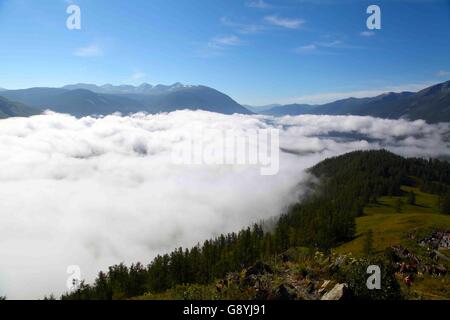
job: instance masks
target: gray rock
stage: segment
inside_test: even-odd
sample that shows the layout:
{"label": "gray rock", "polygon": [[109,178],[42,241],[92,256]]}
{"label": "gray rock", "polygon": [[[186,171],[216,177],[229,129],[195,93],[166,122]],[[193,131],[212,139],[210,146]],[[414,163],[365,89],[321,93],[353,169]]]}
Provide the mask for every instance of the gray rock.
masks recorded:
{"label": "gray rock", "polygon": [[295,289],[292,285],[288,284],[282,284],[276,288],[274,292],[273,299],[278,300],[294,300],[298,297],[297,296]]}
{"label": "gray rock", "polygon": [[348,298],[349,298],[349,289],[347,283],[342,283],[344,284],[336,284],[330,291],[326,293],[322,296],[321,300],[344,300]]}

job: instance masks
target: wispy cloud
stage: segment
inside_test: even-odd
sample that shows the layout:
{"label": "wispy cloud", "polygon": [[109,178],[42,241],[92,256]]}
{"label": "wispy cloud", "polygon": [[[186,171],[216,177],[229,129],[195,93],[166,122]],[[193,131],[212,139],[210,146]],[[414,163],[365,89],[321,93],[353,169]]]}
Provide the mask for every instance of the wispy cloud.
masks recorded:
{"label": "wispy cloud", "polygon": [[136,81],[141,80],[147,77],[147,74],[143,72],[139,71],[136,72],[131,75],[131,80]]}
{"label": "wispy cloud", "polygon": [[316,46],[319,46],[327,48],[337,48],[347,46],[340,40],[332,40],[334,41],[322,42],[315,42]]}
{"label": "wispy cloud", "polygon": [[359,33],[360,36],[367,37],[371,37],[375,35],[375,32],[371,31],[363,31]]}
{"label": "wispy cloud", "polygon": [[450,76],[450,71],[443,70],[439,70],[441,71],[438,71],[436,75],[439,77],[446,77]]}
{"label": "wispy cloud", "polygon": [[101,47],[100,46],[95,44],[92,44],[86,47],[78,48],[72,53],[76,56],[81,57],[96,57],[101,56],[103,55],[103,51]]}
{"label": "wispy cloud", "polygon": [[301,46],[294,49],[294,52],[299,53],[333,53],[329,50],[325,49],[362,49],[363,47],[356,46],[348,44],[340,40],[333,40],[331,41],[321,41],[313,42],[313,43]]}
{"label": "wispy cloud", "polygon": [[307,45],[301,46],[293,50],[296,52],[299,53],[309,53],[314,52],[317,48],[318,47],[314,44],[311,44]]}
{"label": "wispy cloud", "polygon": [[225,36],[219,36],[215,37],[209,42],[208,46],[214,48],[223,48],[231,46],[237,46],[243,44],[243,41],[238,37],[234,35],[227,35]]}
{"label": "wispy cloud", "polygon": [[237,32],[241,34],[252,34],[260,32],[266,29],[266,27],[260,24],[249,24],[238,22],[237,22],[226,17],[222,17],[220,22],[224,25],[234,29]]}
{"label": "wispy cloud", "polygon": [[253,8],[262,9],[267,9],[272,7],[272,5],[268,3],[263,0],[252,0],[254,1],[250,1],[246,2],[246,6]]}
{"label": "wispy cloud", "polygon": [[264,20],[268,23],[277,26],[289,29],[299,29],[305,22],[304,20],[297,18],[286,18],[280,17],[277,15],[272,15],[264,17]]}
{"label": "wispy cloud", "polygon": [[230,48],[239,46],[245,43],[238,36],[234,35],[219,35],[211,39],[205,44],[201,45],[195,53],[197,57],[204,58],[211,58],[221,56],[228,52]]}

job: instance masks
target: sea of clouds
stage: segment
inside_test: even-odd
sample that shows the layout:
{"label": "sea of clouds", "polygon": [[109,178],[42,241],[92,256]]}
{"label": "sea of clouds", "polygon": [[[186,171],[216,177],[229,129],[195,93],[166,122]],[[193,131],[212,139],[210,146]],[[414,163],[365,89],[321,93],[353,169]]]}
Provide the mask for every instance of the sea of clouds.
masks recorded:
{"label": "sea of clouds", "polygon": [[[87,117],[79,119],[66,115],[52,113],[26,118],[12,118],[0,121],[0,294],[12,298],[40,298],[51,293],[60,294],[66,290],[67,266],[80,265],[83,278],[91,281],[99,271],[119,262],[131,263],[138,261],[148,263],[156,254],[168,252],[179,246],[190,246],[224,232],[236,231],[254,222],[278,215],[289,204],[299,199],[304,191],[301,182],[309,178],[304,170],[325,158],[354,150],[385,148],[404,156],[437,157],[450,157],[449,123],[430,125],[423,121],[387,120],[369,117],[349,116],[301,116],[276,118],[263,116],[224,115],[202,111],[178,111],[173,113],[153,115],[138,114],[131,116],[112,115],[101,118]],[[182,142],[186,132],[211,129],[232,131],[242,136],[249,130],[278,129],[280,133],[280,154],[278,175],[262,176],[259,167],[254,165],[175,164],[171,159],[173,149]]]}

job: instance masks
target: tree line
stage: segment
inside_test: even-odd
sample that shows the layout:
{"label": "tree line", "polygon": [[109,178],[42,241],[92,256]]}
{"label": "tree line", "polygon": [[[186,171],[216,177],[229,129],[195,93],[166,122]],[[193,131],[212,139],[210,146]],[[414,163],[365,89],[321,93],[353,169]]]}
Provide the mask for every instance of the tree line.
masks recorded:
{"label": "tree line", "polygon": [[415,159],[406,159],[384,150],[377,151],[358,151],[325,160],[310,169],[309,173],[319,179],[309,185],[312,191],[307,198],[289,208],[279,217],[271,230],[264,230],[263,224],[257,224],[234,233],[224,234],[190,248],[178,248],[170,253],[156,256],[147,266],[137,262],[128,267],[124,263],[109,267],[108,271],[99,273],[94,283],[88,284],[82,282],[76,290],[63,295],[61,299],[88,299],[103,300],[132,298],[148,292],[159,293],[180,284],[207,284],[231,272],[238,271],[260,260],[266,260],[277,256],[291,247],[298,246],[312,247],[326,250],[352,239],[355,235],[355,218],[364,214],[364,206],[371,202],[376,202],[378,197],[385,195],[401,195],[401,185],[415,185],[419,180],[420,186],[428,190],[441,195],[445,199],[450,183],[450,164],[446,161]]}

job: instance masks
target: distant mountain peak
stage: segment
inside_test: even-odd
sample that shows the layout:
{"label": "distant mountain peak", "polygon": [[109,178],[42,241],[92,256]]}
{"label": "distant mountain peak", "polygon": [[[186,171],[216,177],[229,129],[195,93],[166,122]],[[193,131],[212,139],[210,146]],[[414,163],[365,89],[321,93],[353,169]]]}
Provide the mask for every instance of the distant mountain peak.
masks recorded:
{"label": "distant mountain peak", "polygon": [[153,88],[153,85],[146,83],[141,83],[143,84],[139,85],[139,88]]}
{"label": "distant mountain peak", "polygon": [[423,96],[429,96],[429,95],[450,93],[450,79],[449,81],[444,82],[425,88],[417,93]]}
{"label": "distant mountain peak", "polygon": [[194,87],[196,86],[185,85],[179,82],[169,85],[165,85],[161,84],[153,85],[147,83],[143,83],[137,86],[125,84],[119,85],[108,84],[100,85],[81,83],[73,84],[64,86],[63,89],[71,90],[80,89],[84,89],[92,91],[97,93],[110,94],[158,94],[170,91],[179,90],[186,88]]}

